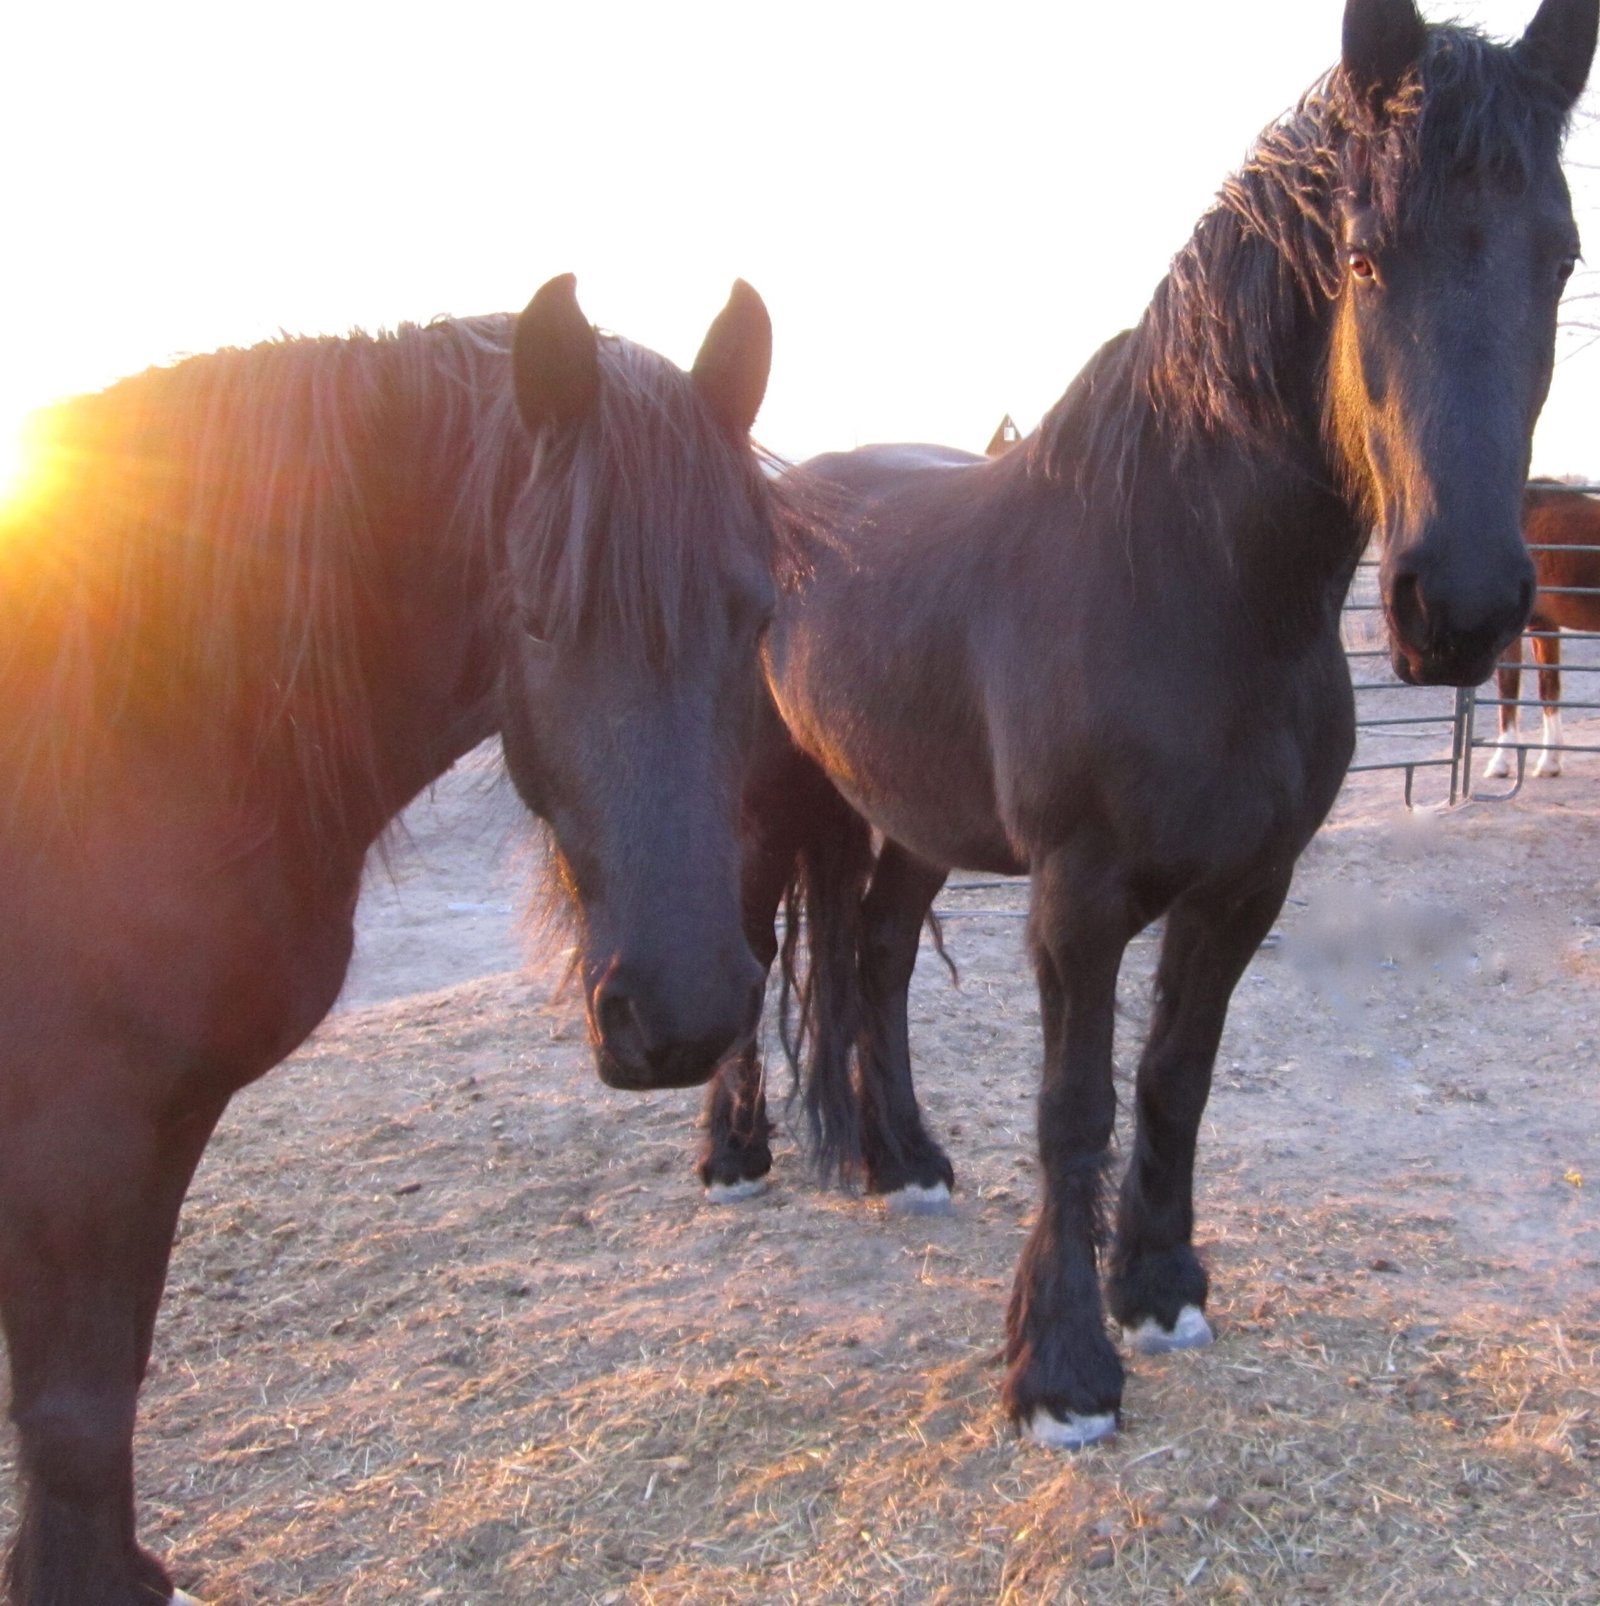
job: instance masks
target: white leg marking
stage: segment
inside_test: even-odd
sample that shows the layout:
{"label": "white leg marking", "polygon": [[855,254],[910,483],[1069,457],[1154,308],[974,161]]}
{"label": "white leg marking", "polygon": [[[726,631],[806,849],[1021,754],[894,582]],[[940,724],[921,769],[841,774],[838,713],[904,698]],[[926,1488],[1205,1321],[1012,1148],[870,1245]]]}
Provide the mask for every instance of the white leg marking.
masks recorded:
{"label": "white leg marking", "polygon": [[1206,1347],[1213,1343],[1214,1335],[1206,1318],[1198,1306],[1186,1305],[1181,1310],[1173,1328],[1169,1332],[1153,1318],[1148,1318],[1136,1328],[1123,1327],[1125,1343],[1138,1354],[1157,1355],[1173,1351]]}
{"label": "white leg marking", "polygon": [[1110,1438],[1116,1431],[1116,1413],[1092,1415],[1071,1414],[1063,1420],[1042,1407],[1036,1407],[1027,1427],[1027,1433],[1034,1441],[1048,1448],[1078,1450]]}
{"label": "white leg marking", "polygon": [[1519,742],[1518,710],[1501,711],[1510,713],[1510,723],[1500,729],[1498,740],[1482,773],[1484,778],[1507,778],[1512,772],[1511,752]]}
{"label": "white leg marking", "polygon": [[1543,749],[1534,772],[1536,776],[1544,778],[1555,778],[1561,775],[1561,758],[1558,750],[1562,744],[1561,716],[1559,710],[1553,711],[1545,710],[1543,714],[1542,743]]}
{"label": "white leg marking", "polygon": [[732,1183],[713,1182],[705,1188],[705,1198],[707,1203],[715,1205],[727,1205],[758,1197],[766,1192],[769,1185],[767,1176],[745,1179]]}
{"label": "white leg marking", "polygon": [[926,1187],[916,1184],[909,1184],[899,1189],[881,1196],[886,1210],[895,1214],[922,1215],[945,1215],[954,1213],[950,1190],[946,1184],[940,1182]]}

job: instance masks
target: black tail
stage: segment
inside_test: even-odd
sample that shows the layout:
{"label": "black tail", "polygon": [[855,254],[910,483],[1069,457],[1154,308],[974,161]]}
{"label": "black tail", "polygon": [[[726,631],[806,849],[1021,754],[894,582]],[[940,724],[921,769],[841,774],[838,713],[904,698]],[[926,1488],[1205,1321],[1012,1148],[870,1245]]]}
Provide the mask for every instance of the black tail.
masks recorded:
{"label": "black tail", "polygon": [[850,1184],[863,1174],[863,1120],[856,1084],[855,1051],[865,1018],[860,979],[862,902],[875,860],[870,828],[817,771],[814,788],[807,789],[805,822],[794,873],[785,892],[779,1004],[780,1036],[803,1102],[813,1163],[824,1178]]}

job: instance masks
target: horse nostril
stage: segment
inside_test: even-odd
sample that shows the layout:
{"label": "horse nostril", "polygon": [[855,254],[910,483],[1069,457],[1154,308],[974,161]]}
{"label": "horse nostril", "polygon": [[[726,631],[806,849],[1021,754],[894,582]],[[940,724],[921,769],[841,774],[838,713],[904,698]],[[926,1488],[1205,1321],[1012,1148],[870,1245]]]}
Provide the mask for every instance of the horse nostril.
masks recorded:
{"label": "horse nostril", "polygon": [[602,985],[595,1002],[594,1013],[596,1027],[607,1050],[620,1060],[633,1063],[643,1057],[644,1036],[633,1000],[622,988],[609,981]]}
{"label": "horse nostril", "polygon": [[1390,588],[1390,614],[1394,626],[1403,639],[1413,647],[1419,649],[1426,646],[1429,622],[1426,604],[1422,594],[1418,577],[1414,572],[1405,571],[1395,575]]}

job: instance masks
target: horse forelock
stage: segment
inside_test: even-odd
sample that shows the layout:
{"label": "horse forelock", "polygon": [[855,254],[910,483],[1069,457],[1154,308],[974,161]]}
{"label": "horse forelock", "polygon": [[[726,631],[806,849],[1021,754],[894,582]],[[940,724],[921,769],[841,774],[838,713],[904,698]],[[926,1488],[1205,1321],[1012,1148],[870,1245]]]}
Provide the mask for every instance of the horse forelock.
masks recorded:
{"label": "horse forelock", "polygon": [[599,642],[608,650],[669,664],[685,649],[724,630],[729,582],[752,572],[770,573],[788,547],[778,491],[757,450],[727,433],[716,421],[691,376],[651,351],[609,334],[599,338],[601,380],[597,404],[584,418],[546,432],[507,526],[508,566],[524,625],[558,645]]}
{"label": "horse forelock", "polygon": [[[1421,58],[1376,116],[1351,90],[1335,68],[1263,134],[1175,257],[1131,338],[1129,383],[1119,388],[1088,426],[1095,462],[1088,473],[1113,475],[1117,494],[1125,501],[1152,421],[1179,460],[1214,441],[1261,453],[1300,423],[1294,411],[1306,371],[1318,369],[1324,356],[1329,309],[1343,282],[1339,206],[1354,198],[1370,208],[1384,233],[1428,226],[1458,195],[1463,176],[1517,191],[1557,162],[1569,111],[1560,89],[1528,66],[1518,52],[1463,26],[1430,26]],[[1039,471],[1083,473],[1083,421],[1072,421],[1065,397],[1046,424],[1034,454]]]}
{"label": "horse forelock", "polygon": [[239,785],[287,793],[335,827],[364,777],[377,786],[372,730],[374,628],[381,633],[382,578],[399,547],[425,527],[467,564],[461,488],[473,495],[475,525],[492,515],[492,488],[521,432],[509,394],[509,318],[401,328],[388,335],[286,339],[194,357],[57,406],[46,423],[47,483],[4,515],[0,554],[0,742],[18,798],[43,775],[67,802],[93,779],[99,745],[118,729],[225,744],[212,756],[239,767]]}

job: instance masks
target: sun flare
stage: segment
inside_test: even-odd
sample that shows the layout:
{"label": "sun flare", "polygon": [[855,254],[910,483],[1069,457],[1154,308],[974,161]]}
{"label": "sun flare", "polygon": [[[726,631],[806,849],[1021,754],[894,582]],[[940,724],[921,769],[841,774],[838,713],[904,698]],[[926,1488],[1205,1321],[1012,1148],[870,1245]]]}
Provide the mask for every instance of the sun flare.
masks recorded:
{"label": "sun flare", "polygon": [[29,448],[29,414],[22,413],[14,416],[0,414],[0,506],[7,505],[19,497],[28,478],[31,456]]}

